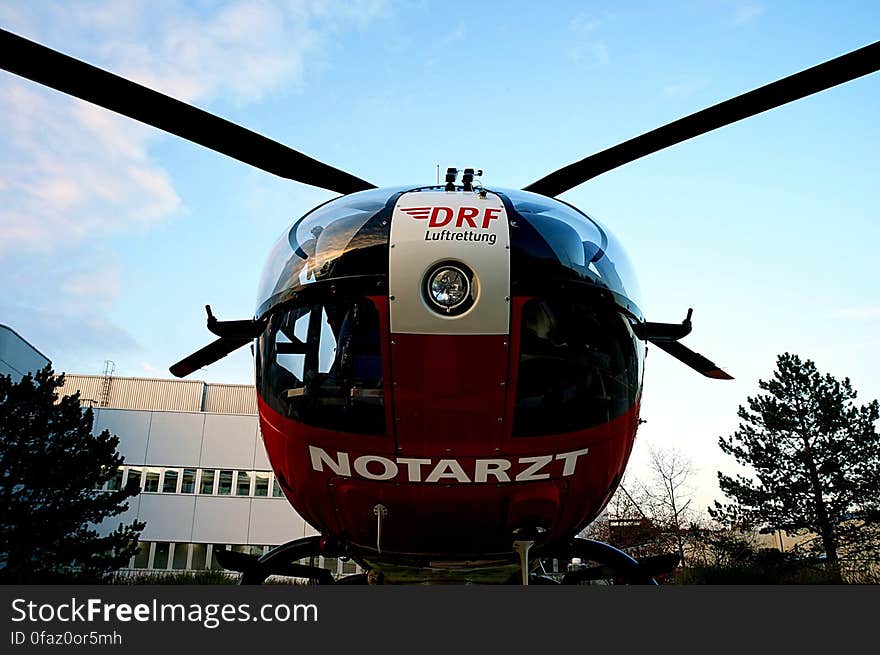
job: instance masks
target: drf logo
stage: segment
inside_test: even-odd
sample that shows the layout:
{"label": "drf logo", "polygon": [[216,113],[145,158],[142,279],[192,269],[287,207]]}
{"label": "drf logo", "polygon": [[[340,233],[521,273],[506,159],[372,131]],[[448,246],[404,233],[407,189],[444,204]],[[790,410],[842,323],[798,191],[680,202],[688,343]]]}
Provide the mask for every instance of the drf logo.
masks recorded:
{"label": "drf logo", "polygon": [[446,227],[454,219],[454,227],[459,228],[465,227],[472,228],[488,229],[492,220],[499,219],[501,208],[482,208],[463,206],[458,208],[456,212],[453,208],[442,206],[435,207],[423,207],[399,208],[416,220],[428,220],[428,228]]}

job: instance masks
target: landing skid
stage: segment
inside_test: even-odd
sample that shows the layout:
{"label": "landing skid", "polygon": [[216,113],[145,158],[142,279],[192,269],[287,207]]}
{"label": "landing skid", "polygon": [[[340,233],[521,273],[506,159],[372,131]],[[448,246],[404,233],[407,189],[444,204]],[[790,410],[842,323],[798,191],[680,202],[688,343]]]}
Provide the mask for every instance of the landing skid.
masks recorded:
{"label": "landing skid", "polygon": [[[520,570],[507,584],[574,585],[596,580],[612,580],[617,583],[641,585],[656,585],[655,576],[670,572],[678,565],[678,555],[666,555],[638,560],[608,544],[588,539],[574,538],[565,545],[542,549],[535,559],[529,559],[532,542],[514,544],[520,563]],[[345,554],[342,548],[331,546],[327,540],[315,536],[295,540],[274,548],[261,556],[252,555],[230,551],[217,551],[217,560],[224,568],[242,573],[241,585],[263,584],[272,574],[306,579],[315,584],[382,584],[382,573],[372,572],[349,575],[338,580],[326,569],[298,563],[300,560],[319,556],[338,557]],[[586,561],[596,562],[595,566],[565,572],[560,581],[542,569],[540,562],[553,558],[569,561],[576,557]]]}
{"label": "landing skid", "polygon": [[[598,580],[608,580],[618,584],[643,585],[657,585],[656,576],[672,572],[681,560],[677,554],[664,555],[637,560],[614,546],[602,542],[574,537],[567,545],[545,550],[534,560],[528,560],[528,548],[524,548],[521,541],[514,541],[514,548],[519,555],[521,564],[520,574],[509,580],[508,584],[550,585],[554,584],[571,585],[583,584]],[[596,565],[567,572],[559,579],[544,571],[542,565],[539,572],[535,567],[548,559],[561,559],[569,562],[573,557],[596,563]]]}
{"label": "landing skid", "polygon": [[617,548],[608,544],[590,539],[574,538],[560,554],[570,559],[575,557],[595,562],[597,566],[590,567],[567,572],[560,582],[564,585],[572,585],[600,579],[611,579],[625,584],[646,585],[657,585],[654,576],[673,570],[678,564],[678,555],[662,556],[666,559],[652,558],[639,561]]}
{"label": "landing skid", "polygon": [[[294,540],[276,547],[261,556],[220,550],[216,554],[218,562],[226,569],[242,573],[241,585],[256,585],[265,583],[266,579],[273,575],[289,576],[306,579],[315,584],[336,584],[330,571],[319,567],[297,563],[302,559],[320,556],[339,556],[338,552],[328,547],[321,537],[314,536]],[[359,584],[356,580],[357,576],[348,576],[337,582]]]}

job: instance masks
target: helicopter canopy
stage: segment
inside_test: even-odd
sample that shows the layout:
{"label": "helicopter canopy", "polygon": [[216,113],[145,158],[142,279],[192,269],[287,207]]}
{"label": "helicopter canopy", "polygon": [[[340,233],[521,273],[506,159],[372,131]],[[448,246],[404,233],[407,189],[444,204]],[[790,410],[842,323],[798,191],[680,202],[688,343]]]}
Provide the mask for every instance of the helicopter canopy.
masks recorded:
{"label": "helicopter canopy", "polygon": [[[367,190],[337,198],[317,207],[295,222],[278,240],[270,252],[260,282],[256,315],[260,317],[277,305],[288,300],[299,290],[317,281],[373,275],[386,275],[388,270],[388,247],[392,209],[399,196],[409,190],[422,190],[410,186]],[[640,292],[633,269],[622,246],[600,222],[567,203],[527,191],[498,189],[496,193],[507,200],[511,211],[512,284],[521,283],[524,288],[554,286],[568,282],[582,283],[607,291],[618,305],[640,318]]]}
{"label": "helicopter canopy", "polygon": [[390,230],[390,212],[399,193],[411,187],[373,189],[339,197],[315,208],[298,220],[280,237],[272,248],[265,264],[259,288],[257,303],[257,317],[261,316],[273,307],[289,299],[299,288],[324,279],[387,273],[387,248]]}
{"label": "helicopter canopy", "polygon": [[[623,247],[605,226],[573,206],[558,200],[527,191],[503,190],[503,194],[510,202],[515,213],[511,218],[511,243],[514,250],[512,272],[513,282],[524,282],[529,278],[540,285],[569,281],[584,282],[611,292],[616,303],[641,319],[641,296],[636,276]],[[519,224],[520,219],[526,222],[525,226]]]}

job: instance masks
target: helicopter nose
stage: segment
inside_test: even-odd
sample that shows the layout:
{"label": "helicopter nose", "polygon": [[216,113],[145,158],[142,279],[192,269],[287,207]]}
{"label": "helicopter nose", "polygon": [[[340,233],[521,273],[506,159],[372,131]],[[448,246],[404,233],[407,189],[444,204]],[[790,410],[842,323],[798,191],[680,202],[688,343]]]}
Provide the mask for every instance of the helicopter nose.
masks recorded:
{"label": "helicopter nose", "polygon": [[503,202],[497,195],[460,192],[431,191],[402,194],[392,216],[389,256],[389,304],[395,424],[398,447],[405,449],[439,447],[461,454],[478,444],[484,453],[488,440],[499,445],[503,427],[509,352],[510,297],[510,258],[508,221]]}

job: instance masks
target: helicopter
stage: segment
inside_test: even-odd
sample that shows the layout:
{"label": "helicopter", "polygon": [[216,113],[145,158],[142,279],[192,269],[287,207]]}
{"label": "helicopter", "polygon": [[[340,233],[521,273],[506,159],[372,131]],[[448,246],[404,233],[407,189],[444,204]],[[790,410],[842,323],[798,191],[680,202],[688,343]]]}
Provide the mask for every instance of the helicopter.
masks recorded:
{"label": "helicopter", "polygon": [[[732,379],[718,365],[680,342],[692,331],[692,310],[678,323],[646,321],[635,275],[622,246],[604,224],[556,196],[613,169],[696,136],[879,70],[880,41],[695,113],[563,167],[519,190],[485,185],[477,168],[448,168],[444,183],[380,187],[202,110],[11,33],[0,30],[0,68],[158,128],[278,176],[341,194],[295,220],[270,250],[261,279],[253,318],[220,321],[207,305],[207,328],[217,339],[169,368],[181,378],[251,343],[254,348],[259,421],[266,452],[286,499],[320,536],[293,540],[259,557],[225,551],[220,563],[243,574],[244,583],[260,583],[271,575],[292,575],[330,584],[330,573],[300,562],[316,555],[353,558],[369,573],[350,576],[338,582],[482,582],[540,584],[555,581],[543,573],[544,560],[580,558],[594,561],[626,582],[649,583],[675,560],[638,561],[609,545],[575,536],[599,515],[621,483],[639,423],[647,343],[711,379]],[[587,581],[596,572],[589,569],[566,573],[562,583]]]}

